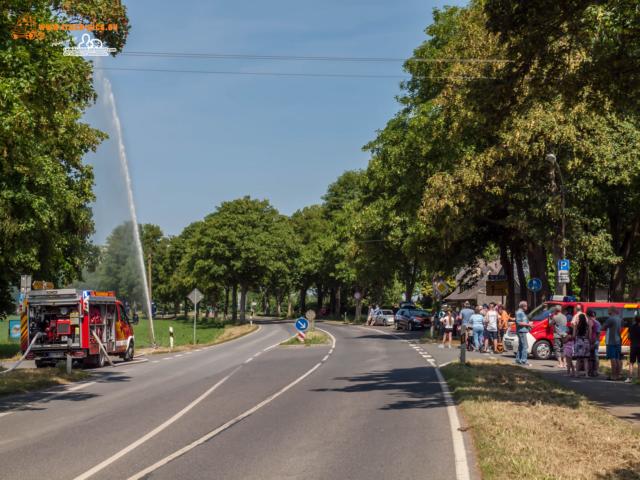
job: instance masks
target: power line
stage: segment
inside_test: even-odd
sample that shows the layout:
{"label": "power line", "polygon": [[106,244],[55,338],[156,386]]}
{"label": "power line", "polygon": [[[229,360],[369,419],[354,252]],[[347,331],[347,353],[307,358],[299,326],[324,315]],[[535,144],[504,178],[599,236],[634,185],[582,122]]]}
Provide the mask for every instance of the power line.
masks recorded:
{"label": "power line", "polygon": [[364,57],[318,56],[276,55],[236,54],[226,53],[206,53],[184,52],[157,52],[129,51],[119,54],[125,56],[176,58],[211,59],[261,60],[294,61],[325,61],[348,62],[376,62],[380,63],[389,62],[404,62],[406,61],[420,63],[502,63],[511,62],[511,60],[501,59],[465,58],[419,58],[413,57],[409,58],[391,57]]}
{"label": "power line", "polygon": [[165,73],[185,73],[198,74],[231,75],[265,76],[284,77],[297,77],[342,78],[366,78],[389,79],[397,79],[408,80],[412,78],[438,80],[450,80],[454,79],[461,80],[494,79],[494,77],[474,76],[445,76],[413,77],[402,75],[366,74],[336,73],[318,73],[312,72],[308,73],[294,72],[274,72],[242,71],[202,70],[169,69],[151,68],[124,67],[93,67],[97,70],[112,71],[164,72]]}
{"label": "power line", "polygon": [[311,73],[289,72],[268,72],[246,71],[223,71],[170,69],[165,69],[126,67],[95,67],[96,70],[133,71],[156,72],[181,73],[209,74],[226,75],[239,75],[262,76],[283,76],[306,77],[326,77],[349,78],[376,78],[399,79],[408,79],[411,77],[400,75],[361,74],[325,73]]}

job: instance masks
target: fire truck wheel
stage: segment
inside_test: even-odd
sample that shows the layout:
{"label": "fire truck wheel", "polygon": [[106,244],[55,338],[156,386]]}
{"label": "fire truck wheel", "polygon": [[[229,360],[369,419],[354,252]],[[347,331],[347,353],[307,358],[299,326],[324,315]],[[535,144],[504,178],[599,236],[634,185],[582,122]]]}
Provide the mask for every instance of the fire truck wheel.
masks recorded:
{"label": "fire truck wheel", "polygon": [[131,341],[123,357],[124,362],[125,361],[129,361],[133,360],[134,356],[134,343],[135,342]]}
{"label": "fire truck wheel", "polygon": [[102,352],[97,355],[97,366],[98,368],[102,368],[105,366],[106,360],[105,356]]}

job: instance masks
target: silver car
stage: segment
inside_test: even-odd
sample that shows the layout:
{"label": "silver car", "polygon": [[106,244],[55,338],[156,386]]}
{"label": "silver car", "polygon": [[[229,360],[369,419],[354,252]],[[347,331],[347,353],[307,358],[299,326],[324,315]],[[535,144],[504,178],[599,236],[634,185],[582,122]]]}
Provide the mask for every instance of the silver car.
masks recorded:
{"label": "silver car", "polygon": [[388,309],[382,309],[374,319],[374,324],[377,325],[389,326],[394,324],[395,319],[394,312]]}

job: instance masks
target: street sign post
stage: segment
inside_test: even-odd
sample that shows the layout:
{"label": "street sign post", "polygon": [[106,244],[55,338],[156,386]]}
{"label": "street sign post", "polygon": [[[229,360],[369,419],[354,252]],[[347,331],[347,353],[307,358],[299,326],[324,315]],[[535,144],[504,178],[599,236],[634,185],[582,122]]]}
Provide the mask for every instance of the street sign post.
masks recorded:
{"label": "street sign post", "polygon": [[310,322],[311,330],[313,331],[315,327],[315,322],[316,315],[315,311],[310,309],[305,314],[305,318]]}
{"label": "street sign post", "polygon": [[565,284],[570,283],[570,261],[567,259],[562,259],[557,262],[558,283]]}
{"label": "street sign post", "polygon": [[309,323],[307,319],[303,317],[299,317],[295,323],[295,328],[299,331],[303,332],[307,330],[309,326]]}
{"label": "street sign post", "polygon": [[537,307],[538,296],[538,292],[542,289],[542,281],[538,278],[531,278],[527,283],[527,288],[531,291],[533,292],[533,308]]}
{"label": "street sign post", "polygon": [[528,281],[527,286],[527,287],[530,291],[534,292],[539,292],[542,288],[542,281],[538,278],[532,278]]}
{"label": "street sign post", "polygon": [[298,331],[296,336],[300,342],[304,342],[306,337],[305,331],[307,330],[309,326],[309,322],[306,318],[302,317],[299,317],[295,323],[295,327]]}
{"label": "street sign post", "polygon": [[205,297],[197,288],[194,288],[187,297],[194,305],[194,312],[193,335],[193,344],[196,345],[196,333],[197,311],[197,306],[200,301]]}
{"label": "street sign post", "polygon": [[32,276],[30,275],[21,275],[20,290],[20,292],[25,294],[29,292],[31,289],[32,280]]}

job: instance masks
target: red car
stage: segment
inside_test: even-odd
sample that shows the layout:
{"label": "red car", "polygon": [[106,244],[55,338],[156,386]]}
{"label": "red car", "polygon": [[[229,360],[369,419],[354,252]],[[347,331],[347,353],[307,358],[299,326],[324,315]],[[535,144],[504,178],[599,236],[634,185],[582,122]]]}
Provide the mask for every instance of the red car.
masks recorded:
{"label": "red car", "polygon": [[[636,315],[640,314],[640,304],[636,303],[583,302],[548,301],[537,307],[528,314],[532,327],[528,334],[528,346],[529,354],[538,359],[549,359],[553,353],[553,327],[549,326],[548,318],[556,305],[561,305],[569,321],[574,314],[576,305],[581,304],[584,312],[594,311],[599,322],[603,324],[609,315],[608,311],[609,307],[615,307],[621,312],[624,326],[621,333],[623,353],[628,352],[630,344],[628,333],[628,328]],[[512,324],[510,329],[504,338],[504,345],[505,351],[517,351],[518,345],[515,324]],[[603,328],[600,335],[600,343],[599,352],[603,353],[605,349],[605,340],[606,332]]]}

